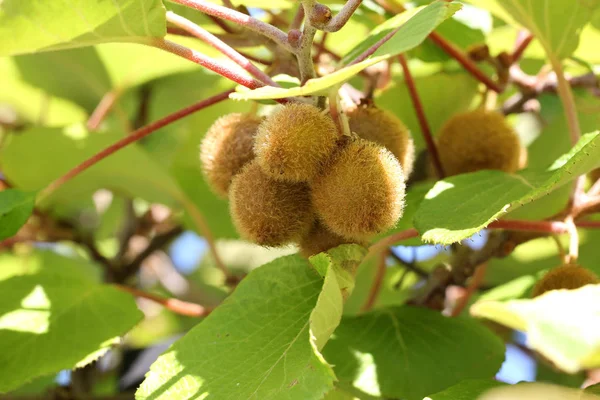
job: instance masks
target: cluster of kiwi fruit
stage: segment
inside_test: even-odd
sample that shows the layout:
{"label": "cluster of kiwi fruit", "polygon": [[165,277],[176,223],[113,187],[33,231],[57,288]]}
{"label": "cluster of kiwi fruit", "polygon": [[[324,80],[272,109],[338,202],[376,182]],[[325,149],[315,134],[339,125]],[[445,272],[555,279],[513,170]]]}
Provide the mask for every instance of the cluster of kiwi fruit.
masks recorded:
{"label": "cluster of kiwi fruit", "polygon": [[209,129],[201,145],[201,161],[205,178],[214,192],[230,201],[230,211],[234,224],[242,237],[260,245],[274,247],[295,243],[299,245],[302,254],[309,256],[346,243],[365,244],[371,237],[394,226],[402,215],[405,195],[405,182],[412,169],[414,146],[408,129],[393,115],[372,105],[358,106],[348,112],[348,119],[352,135],[342,135],[328,113],[312,105],[304,103],[289,103],[275,109],[268,117],[263,118],[248,114],[229,114],[218,119]]}

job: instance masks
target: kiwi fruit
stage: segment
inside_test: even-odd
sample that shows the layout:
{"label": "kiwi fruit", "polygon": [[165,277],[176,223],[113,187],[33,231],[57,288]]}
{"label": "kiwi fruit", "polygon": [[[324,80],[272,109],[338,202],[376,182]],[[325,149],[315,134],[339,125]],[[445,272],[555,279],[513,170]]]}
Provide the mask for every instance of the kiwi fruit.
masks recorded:
{"label": "kiwi fruit", "polygon": [[415,147],[409,129],[393,114],[388,111],[381,109],[371,105],[362,105],[350,110],[348,114],[350,130],[362,138],[376,143],[386,148],[397,158],[401,165],[406,179],[411,175],[415,158]]}
{"label": "kiwi fruit", "polygon": [[447,175],[454,175],[488,169],[499,170],[509,173],[518,171],[521,154],[521,146],[517,134],[507,122],[501,113],[480,109],[472,111],[455,115],[444,124],[437,139],[438,149],[441,163]]}
{"label": "kiwi fruit", "polygon": [[253,146],[255,136],[263,118],[248,114],[233,113],[218,118],[209,129],[201,144],[200,156],[203,173],[211,189],[221,197],[227,198],[229,189],[232,179],[241,169],[245,164],[254,158]]}
{"label": "kiwi fruit", "polygon": [[311,205],[309,188],[306,183],[298,182],[286,182],[273,179],[265,173],[256,160],[254,160],[245,166],[240,173],[235,176],[230,187],[230,212],[235,226],[242,237],[263,246],[274,247],[299,241],[311,227],[314,217]]}
{"label": "kiwi fruit", "polygon": [[290,103],[281,107],[268,117],[259,127],[255,142],[254,149],[258,163],[266,174],[277,180],[296,182],[309,182],[319,173],[324,163],[335,149],[339,135],[336,127],[331,117],[312,105],[301,103]]}
{"label": "kiwi fruit", "polygon": [[405,181],[402,169],[396,157],[388,149],[369,141],[357,138],[349,141],[332,157],[323,174],[318,176],[312,184],[312,197],[313,205],[322,222],[333,232],[346,239],[362,241],[378,233],[393,227],[401,216],[403,211],[405,191]]}
{"label": "kiwi fruit", "polygon": [[589,284],[595,284],[600,283],[600,281],[596,275],[591,271],[578,265],[569,265],[567,264],[554,268],[547,273],[537,282],[532,291],[532,297],[536,297],[551,290],[568,289],[576,289]]}

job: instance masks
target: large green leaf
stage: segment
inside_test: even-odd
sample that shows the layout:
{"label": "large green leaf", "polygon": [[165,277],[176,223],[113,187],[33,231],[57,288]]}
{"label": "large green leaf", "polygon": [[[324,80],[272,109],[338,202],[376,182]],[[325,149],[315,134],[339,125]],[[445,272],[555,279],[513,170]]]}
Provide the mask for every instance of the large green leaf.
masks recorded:
{"label": "large green leaf", "polygon": [[264,87],[252,90],[239,89],[239,92],[231,94],[230,97],[239,100],[276,99],[297,96],[304,96],[319,93],[325,93],[328,89],[341,84],[355,76],[364,69],[376,63],[390,58],[418,46],[436,26],[457,11],[461,7],[456,3],[438,0],[418,12],[408,19],[402,14],[388,21],[356,48],[345,58],[350,61],[374,44],[380,39],[395,28],[400,27],[399,31],[388,41],[384,44],[369,58],[360,63],[345,67],[323,77],[309,80],[305,85],[289,88]]}
{"label": "large green leaf", "polygon": [[49,250],[32,250],[28,251],[20,251],[17,255],[13,252],[4,252],[0,253],[0,281],[17,276],[28,275],[50,274],[67,278],[86,281],[90,283],[100,283],[102,279],[102,272],[98,265],[86,260],[79,256],[73,255],[65,256]]}
{"label": "large green leaf", "polygon": [[165,9],[161,0],[64,0],[42,1],[4,0],[0,5],[0,37],[4,38],[0,43],[0,56],[38,52],[87,46],[105,42],[134,41],[149,37],[163,37],[166,33]]}
{"label": "large green leaf", "polygon": [[327,361],[334,365],[334,370],[341,384],[350,384],[370,395],[411,400],[421,400],[430,393],[439,391],[466,379],[488,378],[496,373],[503,361],[504,347],[502,341],[481,325],[471,319],[449,318],[428,309],[404,306],[380,310],[359,317],[344,318],[323,352]]}
{"label": "large green leaf", "polygon": [[600,331],[596,328],[600,322],[600,285],[590,285],[574,290],[557,290],[548,292],[534,299],[514,300],[505,302],[489,301],[478,302],[471,307],[471,313],[478,317],[490,319],[510,327],[527,333],[528,346],[537,351],[553,362],[559,368],[566,372],[573,373],[584,369],[597,368],[600,364]]}
{"label": "large green leaf", "polygon": [[146,379],[136,394],[137,399],[167,399],[174,400],[204,397],[246,399],[296,399],[300,400],[321,399],[333,385],[334,373],[318,352],[341,317],[343,291],[339,288],[345,285],[347,275],[352,269],[343,264],[355,264],[365,253],[359,246],[342,246],[337,251],[313,257],[314,269],[308,261],[296,255],[279,258],[253,271],[243,280],[230,297],[201,323],[175,344],[154,363]]}
{"label": "large green leaf", "polygon": [[27,221],[33,211],[35,200],[35,192],[25,192],[15,189],[8,189],[0,192],[0,240],[10,237],[15,235],[18,231]]}
{"label": "large green leaf", "polygon": [[23,55],[14,57],[15,63],[19,70],[22,79],[33,86],[38,87],[51,95],[70,100],[90,112],[95,108],[104,94],[111,89],[111,80],[98,54],[94,48],[79,48],[62,51]]}
{"label": "large green leaf", "polygon": [[450,244],[464,239],[484,228],[490,223],[505,214],[546,195],[579,176],[592,170],[600,165],[600,134],[597,132],[584,135],[572,150],[557,160],[545,171],[526,170],[518,174],[508,174],[498,171],[487,170],[452,177],[439,181],[426,196],[415,215],[414,223],[423,240],[444,244]]}
{"label": "large green leaf", "polygon": [[[43,187],[83,161],[122,138],[118,133],[89,133],[79,126],[61,129],[51,128],[33,128],[18,135],[12,135],[0,151],[0,163],[3,171],[17,187],[29,190],[36,190]],[[174,204],[181,194],[178,187],[167,173],[144,151],[134,144],[119,151],[85,171],[60,188],[48,198],[44,205],[59,202],[66,204],[86,198],[97,189],[107,188],[131,195],[170,205]]]}
{"label": "large green leaf", "polygon": [[476,400],[485,392],[493,388],[506,385],[507,384],[494,380],[478,380],[472,379],[474,380],[467,380],[463,381],[440,392],[428,396],[423,400]]}
{"label": "large green leaf", "polygon": [[2,76],[2,90],[0,90],[0,102],[2,108],[7,108],[15,113],[17,120],[25,123],[29,122],[47,126],[62,126],[83,121],[85,121],[87,114],[81,107],[61,98],[51,96],[47,93],[23,80],[15,61],[14,58],[4,57],[0,57],[0,76]]}
{"label": "large green leaf", "polygon": [[600,5],[600,1],[596,0],[508,0],[503,1],[497,0],[470,0],[474,5],[487,9],[498,16],[510,22],[515,22],[529,30],[540,42],[546,51],[549,57],[561,59],[570,56],[577,48],[579,41],[579,34],[581,30],[591,19],[593,13]]}
{"label": "large green leaf", "polygon": [[0,384],[0,393],[12,390],[38,376],[84,365],[94,360],[103,354],[114,344],[118,342],[120,336],[130,329],[143,317],[131,296],[107,285],[100,285],[92,283],[88,280],[71,277],[42,268],[38,273],[11,277],[0,282],[0,291],[4,300],[0,303]]}

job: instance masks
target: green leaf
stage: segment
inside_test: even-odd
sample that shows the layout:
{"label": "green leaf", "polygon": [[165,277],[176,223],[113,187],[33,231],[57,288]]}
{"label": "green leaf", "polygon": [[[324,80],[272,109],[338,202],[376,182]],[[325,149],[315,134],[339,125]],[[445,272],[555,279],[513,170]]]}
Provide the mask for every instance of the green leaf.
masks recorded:
{"label": "green leaf", "polygon": [[100,283],[102,280],[102,272],[98,266],[76,255],[68,256],[61,255],[53,251],[47,250],[34,250],[27,252],[21,251],[17,254],[10,252],[4,252],[0,253],[0,281],[17,276],[47,274],[73,279],[85,281],[92,283]]}
{"label": "green leaf", "polygon": [[[51,95],[69,100],[81,106],[90,113],[98,104],[103,95],[111,89],[111,82],[108,74],[98,54],[94,48],[80,48],[54,52],[16,56],[14,59],[23,80]],[[40,65],[45,66],[40,69]]]}
{"label": "green leaf", "polygon": [[334,370],[341,384],[352,385],[369,395],[410,400],[421,400],[428,394],[444,389],[465,379],[488,378],[496,373],[503,361],[504,346],[500,339],[474,320],[463,318],[448,318],[428,309],[404,306],[381,310],[357,317],[344,318],[323,352],[327,361],[334,365]]}
{"label": "green leaf", "polygon": [[557,367],[566,372],[571,373],[600,366],[600,331],[595,328],[600,312],[600,285],[589,285],[576,290],[557,290],[548,292],[534,299],[514,300],[505,302],[483,301],[475,303],[471,308],[471,315],[492,320],[512,328],[523,331],[527,334],[528,346],[537,351],[554,363]]}
{"label": "green leaf", "polygon": [[8,189],[0,192],[0,240],[14,236],[27,221],[33,211],[36,192],[25,192],[15,189]]}
{"label": "green leaf", "polygon": [[7,108],[13,111],[16,115],[17,121],[24,122],[32,122],[46,126],[62,126],[83,121],[85,121],[87,114],[81,107],[74,104],[61,98],[51,96],[37,87],[32,86],[23,80],[16,64],[14,58],[0,57],[0,76],[2,76],[2,89],[0,92],[0,102],[2,108]]}
{"label": "green leaf", "polygon": [[[175,344],[153,364],[147,377],[136,394],[138,400],[175,400],[206,396],[217,398],[248,399],[296,399],[300,400],[321,399],[333,386],[334,375],[317,350],[311,335],[322,340],[324,332],[328,327],[320,323],[315,326],[311,323],[312,318],[329,315],[338,309],[337,301],[329,305],[324,304],[326,297],[335,296],[335,289],[340,297],[339,288],[330,287],[333,278],[328,267],[325,279],[305,260],[296,255],[280,258],[253,271],[239,284],[234,293],[201,323]],[[321,267],[325,260],[320,255],[316,262]]]}
{"label": "green leaf", "polygon": [[0,306],[0,393],[12,390],[38,376],[82,366],[96,359],[103,354],[114,344],[118,342],[120,336],[133,327],[143,317],[131,296],[107,285],[100,285],[61,274],[46,273],[43,269],[36,274],[16,276],[0,282],[0,292],[4,298]]}
{"label": "green leaf", "polygon": [[542,45],[549,57],[561,59],[569,57],[578,47],[580,30],[590,21],[594,12],[600,5],[599,0],[556,0],[550,1],[528,0],[510,0],[504,1],[494,0],[470,1],[475,5],[486,9],[509,22],[515,22],[529,30]]}
{"label": "green leaf", "polygon": [[[43,187],[83,161],[122,138],[118,133],[88,133],[83,127],[74,126],[62,129],[50,128],[33,128],[18,135],[12,135],[0,151],[0,162],[2,169],[18,187],[28,190],[36,190]],[[175,204],[181,192],[170,176],[146,153],[134,143],[88,169],[60,188],[41,204],[46,205],[58,203],[67,204],[86,198],[95,191],[101,188],[111,189],[134,196],[169,205]]]}
{"label": "green leaf", "polygon": [[596,394],[600,395],[600,383],[596,383],[598,384],[592,385],[590,386],[585,389],[585,392]]}
{"label": "green leaf", "polygon": [[163,37],[166,33],[165,8],[160,0],[113,0],[109,1],[95,0],[66,0],[40,1],[4,0],[0,5],[0,37],[11,39],[0,41],[0,56],[82,47],[107,42],[144,40],[149,37]]}
{"label": "green leaf", "polygon": [[427,396],[424,400],[476,400],[485,392],[493,388],[506,385],[505,383],[493,380],[485,380],[465,380],[438,393]]}
{"label": "green leaf", "polygon": [[343,245],[311,257],[310,262],[325,278],[322,290],[316,306],[311,315],[311,329],[317,349],[321,350],[341,321],[343,310],[343,303],[351,294],[354,288],[354,280],[358,266],[366,254],[366,249],[357,245]]}
{"label": "green leaf", "polygon": [[424,241],[446,244],[454,243],[464,239],[484,228],[490,223],[505,214],[546,195],[579,176],[592,170],[600,165],[600,134],[596,132],[584,135],[571,151],[558,159],[545,171],[536,171],[526,170],[521,173],[511,175],[498,171],[488,170],[451,177],[440,181],[429,191],[415,215],[414,221],[415,227],[421,234]]}
{"label": "green leaf", "polygon": [[344,59],[350,61],[355,58],[354,54],[359,55],[392,30],[401,26],[398,32],[369,58],[359,63],[345,67],[323,77],[309,80],[305,85],[290,88],[264,87],[252,90],[238,88],[236,93],[232,93],[230,97],[237,100],[254,100],[277,99],[296,96],[304,96],[319,93],[325,93],[328,89],[341,84],[350,79],[366,68],[381,61],[385,60],[418,46],[438,24],[458,10],[460,6],[456,3],[438,0],[428,6],[423,8],[408,20],[402,14],[385,23],[378,32],[368,38]]}

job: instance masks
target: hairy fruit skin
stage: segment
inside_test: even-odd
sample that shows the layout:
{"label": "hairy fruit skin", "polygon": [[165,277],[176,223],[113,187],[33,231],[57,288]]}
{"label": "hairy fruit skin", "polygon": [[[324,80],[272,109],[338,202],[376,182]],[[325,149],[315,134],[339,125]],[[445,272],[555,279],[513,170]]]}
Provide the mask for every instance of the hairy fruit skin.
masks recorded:
{"label": "hairy fruit skin", "polygon": [[230,189],[230,210],[233,222],[241,236],[260,245],[274,247],[298,241],[309,230],[314,219],[308,186],[304,183],[285,182],[274,180],[265,173],[255,160],[245,166],[239,174],[234,177]]}
{"label": "hairy fruit skin", "polygon": [[540,279],[533,288],[532,297],[536,297],[544,293],[552,290],[567,289],[576,289],[589,284],[595,284],[600,283],[599,279],[593,272],[578,265],[563,265],[551,270]]}
{"label": "hairy fruit skin", "polygon": [[376,143],[388,149],[397,158],[401,165],[406,179],[408,179],[412,172],[415,159],[415,147],[408,128],[393,114],[385,110],[377,108],[373,106],[358,106],[348,112],[350,130],[362,138]]}
{"label": "hairy fruit skin", "polygon": [[333,156],[324,173],[312,183],[312,198],[314,207],[322,222],[333,232],[347,239],[362,241],[367,239],[371,236],[393,227],[401,216],[403,211],[405,191],[405,181],[402,169],[396,157],[388,150],[372,142],[360,138],[349,142]]}
{"label": "hairy fruit skin", "polygon": [[211,189],[221,197],[227,198],[230,185],[233,178],[243,166],[254,158],[253,146],[255,136],[262,119],[253,115],[233,113],[221,117],[215,121],[208,131],[201,144],[200,158],[204,175]]}
{"label": "hairy fruit skin", "polygon": [[309,104],[292,103],[284,106],[277,110],[260,125],[256,139],[254,149],[258,162],[265,172],[275,179],[294,182],[309,182],[319,173],[324,163],[334,150],[339,136],[335,125],[329,115],[325,115],[317,108]]}
{"label": "hairy fruit skin", "polygon": [[316,220],[307,234],[302,237],[298,244],[302,255],[307,258],[311,256],[328,250],[343,244],[350,244],[355,243],[355,241],[344,238],[328,229],[324,224],[317,220]]}
{"label": "hairy fruit skin", "polygon": [[440,160],[447,175],[454,175],[488,169],[499,170],[510,173],[516,172],[519,167],[519,162],[521,155],[521,146],[517,134],[507,122],[502,114],[495,112],[483,110],[476,110],[455,115],[443,125],[437,141]]}

